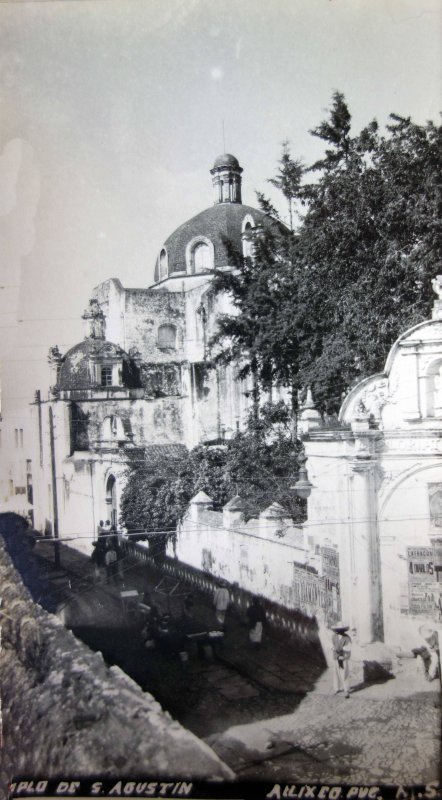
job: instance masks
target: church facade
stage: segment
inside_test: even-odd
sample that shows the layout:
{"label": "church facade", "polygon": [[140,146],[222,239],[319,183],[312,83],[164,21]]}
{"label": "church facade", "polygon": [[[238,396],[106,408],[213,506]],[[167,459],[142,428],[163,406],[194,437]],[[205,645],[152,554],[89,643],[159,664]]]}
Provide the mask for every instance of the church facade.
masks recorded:
{"label": "church facade", "polygon": [[63,355],[56,346],[51,349],[49,359],[52,371],[52,385],[47,399],[37,392],[33,413],[35,430],[34,479],[34,521],[36,528],[72,538],[72,545],[88,552],[100,520],[117,524],[128,453],[160,448],[171,451],[227,440],[243,427],[250,405],[250,385],[236,379],[235,366],[208,368],[208,346],[220,314],[233,312],[227,296],[212,291],[214,270],[230,270],[229,247],[250,256],[252,231],[267,222],[264,213],[241,203],[242,169],[234,155],[224,154],[217,158],[211,170],[215,204],[181,225],[162,245],[155,266],[155,282],[150,288],[124,288],[119,279],[109,279],[97,287],[83,316],[86,338]]}

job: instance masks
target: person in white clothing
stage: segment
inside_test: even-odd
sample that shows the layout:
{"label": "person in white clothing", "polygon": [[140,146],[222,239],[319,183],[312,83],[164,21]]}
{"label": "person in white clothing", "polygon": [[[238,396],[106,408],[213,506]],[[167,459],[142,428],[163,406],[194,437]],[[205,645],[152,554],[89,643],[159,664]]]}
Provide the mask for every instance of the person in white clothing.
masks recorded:
{"label": "person in white clothing", "polygon": [[332,627],[333,632],[332,641],[332,647],[334,663],[333,676],[334,692],[336,694],[343,690],[345,698],[349,698],[350,694],[349,679],[349,667],[351,652],[351,640],[347,632],[350,627],[341,621]]}
{"label": "person in white clothing", "polygon": [[218,621],[221,625],[224,625],[226,612],[230,601],[230,597],[229,592],[224,581],[220,581],[214,593],[214,605],[215,609],[216,617]]}

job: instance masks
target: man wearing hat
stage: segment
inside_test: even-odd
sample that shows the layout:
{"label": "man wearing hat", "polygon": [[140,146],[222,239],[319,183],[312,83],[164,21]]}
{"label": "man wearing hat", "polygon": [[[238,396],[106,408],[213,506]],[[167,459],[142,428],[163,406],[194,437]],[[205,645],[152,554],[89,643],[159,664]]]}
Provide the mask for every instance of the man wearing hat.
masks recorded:
{"label": "man wearing hat", "polygon": [[349,663],[351,652],[351,640],[347,632],[350,627],[341,621],[333,626],[332,646],[334,662],[333,682],[335,694],[343,690],[345,694],[345,698],[349,698],[350,691],[349,688]]}

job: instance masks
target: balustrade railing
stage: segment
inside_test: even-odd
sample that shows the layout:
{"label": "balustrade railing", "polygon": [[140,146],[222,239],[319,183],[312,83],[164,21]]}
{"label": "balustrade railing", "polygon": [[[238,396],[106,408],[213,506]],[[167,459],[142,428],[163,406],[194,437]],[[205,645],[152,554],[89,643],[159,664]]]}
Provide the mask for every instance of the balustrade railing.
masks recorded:
{"label": "balustrade railing", "polygon": [[[327,622],[334,622],[338,617],[339,609],[334,608],[336,601],[327,587],[325,579],[308,572],[295,576],[294,595],[304,607],[307,603],[312,609],[311,615],[304,610],[288,608],[261,596],[262,603],[265,610],[268,623],[273,627],[305,642],[317,643],[318,639],[318,626],[314,613],[314,608],[322,608]],[[159,570],[164,574],[187,583],[196,590],[208,594],[213,594],[217,584],[218,578],[196,568],[169,557],[154,555],[143,544],[122,538],[121,545],[126,554]],[[243,589],[236,584],[228,584],[231,604],[242,617],[245,613],[254,596],[251,592]]]}

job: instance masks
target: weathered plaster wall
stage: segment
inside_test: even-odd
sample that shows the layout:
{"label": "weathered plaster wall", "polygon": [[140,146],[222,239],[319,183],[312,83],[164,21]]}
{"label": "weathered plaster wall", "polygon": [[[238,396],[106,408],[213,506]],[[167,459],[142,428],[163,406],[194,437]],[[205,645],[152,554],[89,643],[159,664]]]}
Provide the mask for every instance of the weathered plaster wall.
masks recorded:
{"label": "weathered plaster wall", "polygon": [[0,669],[4,744],[0,761],[0,779],[4,792],[8,781],[19,776],[52,778],[75,775],[87,777],[93,775],[130,777],[135,776],[193,778],[201,777],[219,779],[232,777],[231,772],[208,747],[170,718],[149,693],[145,693],[117,667],[107,668],[100,653],[92,652],[63,627],[60,621],[34,604],[11,563],[0,536],[0,576],[3,603],[2,642]]}
{"label": "weathered plaster wall", "polygon": [[[184,359],[185,319],[185,298],[182,292],[171,293],[160,289],[153,291],[146,289],[125,289],[118,280],[112,279],[101,284],[93,291],[106,318],[106,339],[120,345],[127,353],[132,347],[140,351],[142,360],[149,362],[153,361],[161,363],[169,361],[172,356],[178,360]],[[175,324],[177,331],[176,349],[172,352],[168,349],[164,350],[158,347],[158,328],[165,323]]]}
{"label": "weathered plaster wall", "polygon": [[[382,494],[379,504],[379,531],[385,634],[386,640],[403,649],[419,639],[419,628],[424,622],[424,618],[413,613],[410,603],[409,583],[410,579],[408,549],[424,548],[425,552],[433,548],[432,536],[438,532],[430,525],[428,484],[440,484],[442,475],[441,464],[435,459],[406,457],[404,452],[404,458],[399,462],[393,458],[383,460],[384,477]],[[432,623],[439,621],[436,606],[437,595],[436,584],[436,562],[430,557],[432,573],[425,576],[434,583],[432,588],[428,587],[429,593],[434,593],[434,605],[428,616],[428,621]]]}
{"label": "weathered plaster wall", "polygon": [[423,624],[441,625],[438,603],[442,595],[442,330],[437,300],[434,318],[405,332],[392,347],[383,373],[364,380],[351,390],[342,406],[339,417],[342,425],[341,429],[325,430],[317,419],[305,438],[308,471],[313,487],[308,503],[308,520],[306,526],[314,540],[320,542],[325,534],[339,544],[343,614],[363,637],[364,644],[383,638],[389,646],[407,651],[421,643],[419,630]]}
{"label": "weathered plaster wall", "polygon": [[[183,294],[159,291],[139,290],[132,289],[126,290],[125,315],[125,329],[126,351],[135,346],[139,350],[144,361],[167,362],[173,357],[179,360],[184,358],[185,320],[185,298]],[[168,349],[164,350],[158,347],[158,328],[164,324],[172,324],[176,326],[176,348],[172,351]]]}
{"label": "weathered plaster wall", "polygon": [[[315,615],[319,607],[325,608],[331,597],[326,598],[323,586],[319,561],[306,547],[304,533],[301,528],[293,526],[288,519],[275,520],[263,513],[259,519],[252,519],[246,524],[238,514],[212,512],[207,506],[191,503],[189,511],[180,527],[174,547],[169,546],[169,555],[174,555],[182,562],[238,585],[242,589],[294,610],[299,610],[311,616]],[[315,562],[316,571],[306,569],[307,562],[311,565]]]}
{"label": "weathered plaster wall", "polygon": [[[76,403],[82,415],[87,418],[87,438],[86,447],[80,448],[85,450],[92,445],[108,448],[117,446],[118,442],[140,446],[147,444],[176,443],[183,443],[184,438],[181,407],[184,401],[179,397],[169,397],[154,399],[114,399],[110,397],[106,399],[96,399],[91,402],[80,401]],[[115,436],[114,442],[108,438],[109,431],[103,427],[104,420],[113,416],[121,420],[123,438]]]}

